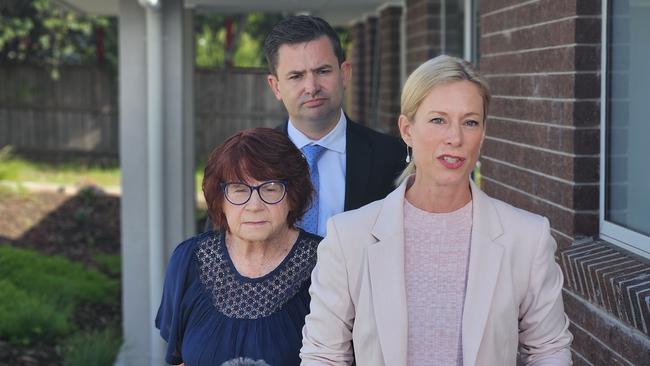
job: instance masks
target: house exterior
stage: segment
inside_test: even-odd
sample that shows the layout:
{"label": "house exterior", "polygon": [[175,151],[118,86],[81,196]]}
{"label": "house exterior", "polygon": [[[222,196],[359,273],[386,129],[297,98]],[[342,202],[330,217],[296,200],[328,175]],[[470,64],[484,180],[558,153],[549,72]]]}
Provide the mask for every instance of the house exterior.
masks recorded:
{"label": "house exterior", "polygon": [[549,218],[558,246],[557,259],[565,275],[564,300],[574,339],[572,350],[575,365],[650,365],[650,166],[644,157],[650,154],[650,126],[641,107],[649,101],[650,78],[642,66],[650,55],[650,1],[544,1],[483,0],[473,1],[407,0],[400,4],[384,6],[352,23],[353,47],[351,51],[354,73],[349,109],[353,118],[385,132],[394,132],[396,116],[399,112],[399,89],[404,76],[424,61],[441,53],[464,57],[476,63],[491,85],[493,97],[487,124],[487,135],[480,160],[483,189],[492,196]]}
{"label": "house exterior", "polygon": [[349,28],[353,39],[348,55],[354,67],[346,105],[351,117],[383,132],[396,133],[400,89],[408,73],[424,61],[442,53],[459,56],[475,62],[491,84],[493,96],[481,161],[482,188],[490,195],[548,217],[558,244],[557,259],[565,275],[564,300],[574,339],[572,350],[575,365],[650,365],[650,166],[646,158],[650,153],[650,125],[643,109],[650,93],[650,73],[641,66],[650,58],[650,0],[495,0],[303,1],[299,10],[295,1],[154,1],[117,0],[107,1],[57,0],[81,11],[120,15],[120,152],[123,175],[122,220],[125,345],[119,363],[129,365],[162,364],[162,343],[153,325],[166,259],[175,244],[193,233],[192,133],[193,126],[192,85],[192,15],[194,11],[238,12],[255,11],[307,11]]}

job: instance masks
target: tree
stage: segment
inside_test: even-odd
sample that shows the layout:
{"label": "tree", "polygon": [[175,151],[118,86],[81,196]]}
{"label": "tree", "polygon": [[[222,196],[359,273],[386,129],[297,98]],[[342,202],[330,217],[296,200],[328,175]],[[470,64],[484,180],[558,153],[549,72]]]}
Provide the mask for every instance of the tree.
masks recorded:
{"label": "tree", "polygon": [[0,62],[22,62],[48,66],[54,79],[58,78],[61,65],[97,63],[110,65],[115,71],[117,63],[117,22],[115,18],[95,16],[89,16],[69,11],[53,5],[49,0],[0,0]]}
{"label": "tree", "polygon": [[196,65],[200,67],[262,67],[266,64],[262,48],[264,39],[274,24],[282,18],[280,14],[258,13],[250,13],[248,14],[229,15],[211,14],[199,14],[195,18]]}

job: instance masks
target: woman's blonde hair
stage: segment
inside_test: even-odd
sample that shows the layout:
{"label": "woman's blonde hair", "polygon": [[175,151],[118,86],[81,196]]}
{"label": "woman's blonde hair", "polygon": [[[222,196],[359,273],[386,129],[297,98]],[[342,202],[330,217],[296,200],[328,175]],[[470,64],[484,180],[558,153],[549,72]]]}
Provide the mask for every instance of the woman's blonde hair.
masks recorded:
{"label": "woman's blonde hair", "polygon": [[[433,88],[448,83],[458,81],[470,81],[476,85],[483,99],[484,121],[487,117],[490,98],[490,90],[486,80],[479,73],[472,64],[460,58],[444,55],[440,55],[425,62],[413,71],[407,79],[404,85],[401,96],[401,114],[407,117],[412,122],[418,109],[423,101],[429,94]],[[397,179],[396,184],[398,185],[411,174],[415,173],[416,168],[413,158]]]}

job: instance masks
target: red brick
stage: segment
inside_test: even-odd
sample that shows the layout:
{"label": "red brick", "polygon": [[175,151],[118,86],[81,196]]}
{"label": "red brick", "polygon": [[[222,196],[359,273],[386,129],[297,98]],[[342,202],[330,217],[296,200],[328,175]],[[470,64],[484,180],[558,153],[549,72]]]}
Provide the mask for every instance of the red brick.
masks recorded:
{"label": "red brick", "polygon": [[583,71],[598,71],[600,67],[600,47],[589,45],[571,45],[565,47],[532,51],[513,54],[486,56],[481,56],[481,69],[485,74],[532,73],[559,72],[570,72],[578,70]]}
{"label": "red brick", "polygon": [[599,203],[599,190],[597,185],[575,185],[556,180],[514,167],[509,166],[484,157],[481,161],[481,170],[486,174],[493,177],[498,177],[499,181],[505,182],[509,185],[520,190],[567,208],[575,210],[597,210]]}
{"label": "red brick", "polygon": [[510,52],[536,48],[550,47],[578,43],[600,43],[601,23],[599,18],[569,18],[559,21],[532,27],[492,34],[481,38],[481,53],[485,55],[496,53]]}
{"label": "red brick", "polygon": [[528,96],[542,98],[600,98],[600,82],[599,73],[550,74],[509,75],[493,76],[487,76],[490,86],[493,95],[512,96]]}
{"label": "red brick", "polygon": [[600,126],[600,105],[597,101],[543,100],[509,99],[508,98],[493,98],[491,102],[489,113],[490,116],[510,118],[511,119],[520,119],[529,121],[568,126],[583,127],[596,127]]}
{"label": "red brick", "polygon": [[480,14],[483,14],[501,9],[521,3],[521,0],[491,0],[487,1],[483,0],[485,1],[480,1],[479,6],[479,10]]}
{"label": "red brick", "polygon": [[[575,1],[542,0],[489,15],[481,16],[481,25],[483,33],[491,33],[508,29],[517,28],[574,16],[589,16],[600,15],[600,7],[593,7],[577,6]],[[599,1],[589,1],[594,3]]]}
{"label": "red brick", "polygon": [[550,125],[540,125],[524,123],[519,123],[515,121],[501,119],[494,117],[489,119],[487,126],[487,134],[492,137],[561,152],[580,154],[598,154],[600,150],[600,129],[573,129],[557,127]]}
{"label": "red brick", "polygon": [[577,157],[546,151],[535,149],[534,147],[517,145],[491,139],[487,137],[483,145],[482,155],[492,157],[498,160],[510,163],[517,166],[522,167],[565,180],[588,183],[594,182],[598,181],[598,169],[599,157]]}
{"label": "red brick", "polygon": [[598,230],[598,218],[597,214],[587,213],[575,213],[571,212],[566,209],[555,206],[531,196],[511,189],[499,184],[492,178],[488,175],[483,175],[482,187],[486,193],[493,197],[504,201],[516,207],[545,216],[549,219],[552,228],[570,237],[587,236],[594,236]]}

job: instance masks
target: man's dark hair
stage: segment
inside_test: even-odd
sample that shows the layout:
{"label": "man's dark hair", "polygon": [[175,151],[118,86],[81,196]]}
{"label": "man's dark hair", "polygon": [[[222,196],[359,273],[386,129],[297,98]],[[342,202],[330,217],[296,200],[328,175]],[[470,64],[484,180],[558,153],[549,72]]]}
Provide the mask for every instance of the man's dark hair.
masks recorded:
{"label": "man's dark hair", "polygon": [[278,22],[267,36],[264,43],[264,50],[270,74],[276,75],[278,58],[278,51],[281,46],[285,44],[295,44],[308,42],[324,36],[329,38],[340,66],[345,60],[344,53],[337,33],[326,21],[319,17],[304,15],[288,17]]}

